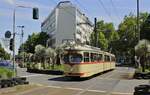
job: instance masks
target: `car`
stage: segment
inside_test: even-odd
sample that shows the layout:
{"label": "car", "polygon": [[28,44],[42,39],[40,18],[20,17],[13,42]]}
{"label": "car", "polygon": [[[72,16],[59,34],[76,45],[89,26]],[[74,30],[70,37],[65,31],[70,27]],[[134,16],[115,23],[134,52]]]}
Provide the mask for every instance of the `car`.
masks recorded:
{"label": "car", "polygon": [[11,61],[5,60],[1,60],[0,63],[0,67],[4,67],[9,69],[13,69],[13,65]]}
{"label": "car", "polygon": [[121,66],[123,64],[120,62],[116,62],[116,66]]}

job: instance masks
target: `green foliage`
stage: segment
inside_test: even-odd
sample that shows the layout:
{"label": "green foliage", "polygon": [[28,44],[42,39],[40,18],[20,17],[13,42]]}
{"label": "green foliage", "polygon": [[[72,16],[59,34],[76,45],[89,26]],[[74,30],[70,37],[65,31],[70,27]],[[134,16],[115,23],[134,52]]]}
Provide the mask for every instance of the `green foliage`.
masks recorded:
{"label": "green foliage", "polygon": [[108,47],[108,41],[105,37],[105,35],[101,32],[99,32],[98,47],[99,47],[104,50],[106,50]]}
{"label": "green foliage", "polygon": [[[113,44],[115,44],[114,47],[115,48],[118,56],[125,56],[126,62],[127,60],[131,60],[134,61],[131,59],[134,59],[135,52],[133,51],[135,51],[134,48],[138,42],[138,37],[139,35],[136,29],[136,26],[137,20],[136,16],[131,13],[127,16],[125,16],[122,22],[122,24],[121,22],[118,28],[118,33],[120,37],[121,38],[117,41],[114,42],[117,42]],[[143,25],[145,20],[147,17],[147,13],[141,13],[140,16],[140,25]],[[141,27],[140,31],[141,29],[141,33],[143,29]]]}
{"label": "green foliage", "polygon": [[0,67],[0,76],[2,79],[6,79],[11,78],[14,76],[14,72],[11,70],[6,68]]}
{"label": "green foliage", "polygon": [[[112,42],[118,40],[119,38],[118,32],[116,32],[114,27],[113,23],[106,23],[102,20],[100,21],[98,21],[97,24],[98,40],[98,47],[102,49],[103,50],[107,50],[107,52],[110,48],[114,48],[112,46]],[[94,31],[91,35],[91,45],[93,45],[94,47],[95,43],[95,35],[94,37],[95,33]]]}
{"label": "green foliage", "polygon": [[36,34],[34,33],[31,35],[29,35],[27,40],[24,44],[20,46],[19,50],[21,51],[19,52],[23,52],[20,50],[23,50],[24,47],[25,52],[30,53],[34,53],[35,47],[35,46],[39,44],[45,46],[46,46],[46,43],[49,37],[47,33],[43,32],[41,32]]}
{"label": "green foliage", "polygon": [[[129,15],[125,16],[123,20],[119,25],[118,30],[115,30],[113,23],[106,23],[102,20],[97,22],[97,31],[99,36],[98,41],[98,47],[99,47],[103,50],[111,51],[112,53],[116,54],[116,57],[121,57],[119,56],[126,57],[125,60],[132,60],[134,57],[134,48],[138,42],[138,38],[139,34],[138,34],[136,26],[137,24],[137,19],[135,15],[131,13]],[[150,37],[150,20],[150,16],[148,17],[149,14],[147,13],[140,13],[140,20],[141,30],[141,37],[147,38],[149,41]],[[94,31],[91,35],[91,45],[95,46],[95,36],[94,38],[95,33]]]}
{"label": "green foliage", "polygon": [[140,37],[141,39],[145,39],[150,40],[150,14],[146,13],[144,14],[142,14],[142,15],[144,19],[144,21],[142,25],[141,26]]}
{"label": "green foliage", "polygon": [[39,60],[43,61],[43,59],[45,58],[46,52],[45,54],[46,51],[44,50],[46,50],[44,46],[40,45],[37,45],[35,48],[35,54]]}

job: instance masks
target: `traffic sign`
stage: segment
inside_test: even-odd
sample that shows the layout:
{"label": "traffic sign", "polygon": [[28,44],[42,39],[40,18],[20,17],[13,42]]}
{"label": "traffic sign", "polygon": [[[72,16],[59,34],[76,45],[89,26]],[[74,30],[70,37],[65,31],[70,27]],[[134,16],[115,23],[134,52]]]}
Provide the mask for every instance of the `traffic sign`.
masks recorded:
{"label": "traffic sign", "polygon": [[11,36],[11,32],[10,31],[6,31],[5,34],[5,38],[10,38]]}

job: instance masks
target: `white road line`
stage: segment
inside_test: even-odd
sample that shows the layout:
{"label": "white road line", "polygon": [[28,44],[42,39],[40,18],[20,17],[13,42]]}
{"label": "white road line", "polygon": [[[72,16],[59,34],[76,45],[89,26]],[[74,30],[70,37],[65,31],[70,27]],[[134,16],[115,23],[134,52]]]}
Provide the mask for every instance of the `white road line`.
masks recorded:
{"label": "white road line", "polygon": [[64,87],[56,86],[47,86],[45,87],[57,88],[62,88]]}
{"label": "white road line", "polygon": [[[41,86],[53,88],[58,88],[72,90],[80,90],[81,92],[75,95],[79,95],[87,91],[93,92],[106,93],[107,93],[107,91],[97,90],[91,90],[87,89],[75,88],[68,87],[54,86],[46,86],[41,84],[37,84],[35,85]],[[133,93],[129,93],[115,92],[110,93],[112,94],[116,95],[114,94],[121,95],[133,95]]]}
{"label": "white road line", "polygon": [[133,95],[133,93],[127,93],[115,92],[110,93],[115,95],[115,94],[119,95],[117,94],[122,95]]}
{"label": "white road line", "polygon": [[75,90],[83,90],[85,89],[77,88],[65,88],[63,89]]}
{"label": "white road line", "polygon": [[23,77],[31,77],[38,76],[42,76],[42,74],[32,74],[34,75],[30,75],[20,76]]}
{"label": "white road line", "polygon": [[96,90],[88,90],[86,91],[95,92],[106,93],[106,91]]}

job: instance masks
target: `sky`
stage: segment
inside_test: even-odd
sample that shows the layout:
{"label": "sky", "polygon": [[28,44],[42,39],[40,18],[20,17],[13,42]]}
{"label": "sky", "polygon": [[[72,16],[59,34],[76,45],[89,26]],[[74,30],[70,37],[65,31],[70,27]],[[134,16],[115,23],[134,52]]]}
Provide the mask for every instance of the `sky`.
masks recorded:
{"label": "sky", "polygon": [[[21,5],[29,7],[38,7],[39,9],[39,13],[40,19],[38,20],[33,20],[32,17],[32,9],[28,8],[16,8],[16,32],[19,34],[21,32],[20,28],[17,28],[18,25],[23,25],[25,26],[24,31],[24,40],[25,42],[27,38],[29,34],[30,35],[34,32],[40,32],[41,30],[41,24],[44,20],[50,13],[55,6],[62,0],[0,0],[0,39],[5,37],[4,36],[5,32],[8,30],[12,32],[13,15],[13,11],[16,5]],[[130,15],[128,14],[132,12],[132,13],[136,14],[136,0],[70,0],[73,4],[79,8],[85,15],[89,17],[92,22],[93,22],[95,17],[99,18],[97,19],[99,20],[103,20],[106,22],[113,22],[116,29],[121,21],[122,21],[125,15]],[[149,4],[150,6],[150,0],[139,0],[140,2],[140,12],[149,12],[150,14],[150,9]],[[18,48],[21,43],[20,42],[20,35],[16,35],[16,48]]]}

